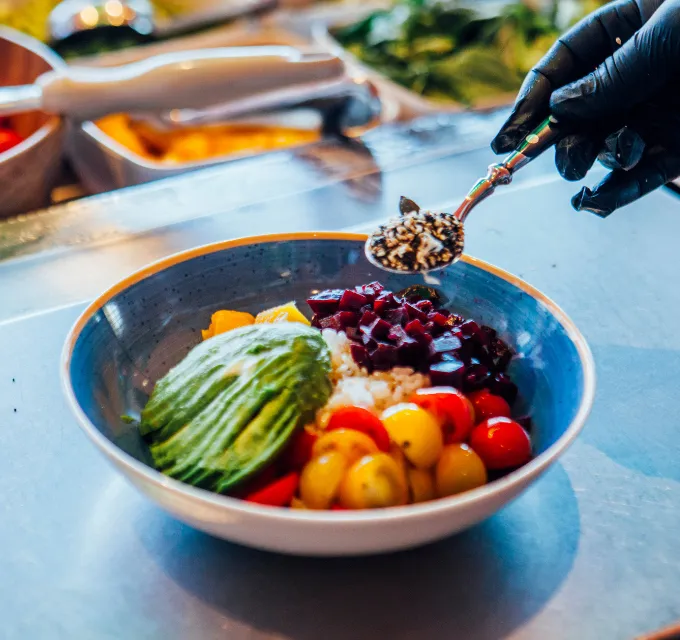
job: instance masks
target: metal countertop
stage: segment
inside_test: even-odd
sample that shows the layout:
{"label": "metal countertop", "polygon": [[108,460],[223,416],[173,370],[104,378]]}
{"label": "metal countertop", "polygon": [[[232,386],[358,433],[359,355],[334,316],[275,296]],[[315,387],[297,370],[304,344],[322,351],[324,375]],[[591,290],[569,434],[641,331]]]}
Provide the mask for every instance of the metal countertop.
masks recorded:
{"label": "metal countertop", "polygon": [[[469,252],[518,274],[556,300],[582,329],[593,349],[598,370],[597,400],[584,433],[556,467],[511,506],[468,532],[420,550],[383,557],[334,560],[289,558],[245,549],[196,532],[162,513],[117,475],[80,432],[62,400],[57,367],[64,336],[86,301],[127,273],[149,261],[197,244],[253,233],[305,229],[360,228],[392,212],[402,192],[425,206],[453,205],[492,158],[481,144],[449,144],[445,125],[429,134],[393,132],[392,142],[383,140],[382,176],[358,156],[336,172],[290,165],[286,179],[274,181],[271,162],[286,164],[286,156],[257,164],[266,185],[255,199],[247,189],[227,189],[235,169],[211,170],[175,181],[114,194],[0,227],[0,410],[0,636],[4,639],[253,640],[505,638],[547,640],[630,639],[680,618],[680,551],[676,530],[680,517],[680,422],[675,408],[680,357],[680,289],[676,284],[680,271],[680,204],[671,192],[658,192],[604,221],[570,209],[569,197],[579,186],[557,180],[548,157],[538,160],[475,212],[466,226]],[[428,141],[400,155],[385,152],[401,136]]]}

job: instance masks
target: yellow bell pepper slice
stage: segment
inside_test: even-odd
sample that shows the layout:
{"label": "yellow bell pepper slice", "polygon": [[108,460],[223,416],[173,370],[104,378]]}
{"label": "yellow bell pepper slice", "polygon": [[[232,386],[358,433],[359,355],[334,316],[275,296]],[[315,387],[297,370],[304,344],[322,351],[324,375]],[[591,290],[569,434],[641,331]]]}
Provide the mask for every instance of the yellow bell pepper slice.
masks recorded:
{"label": "yellow bell pepper slice", "polygon": [[309,326],[310,322],[298,309],[294,302],[291,302],[286,304],[279,306],[260,312],[255,319],[255,324],[286,322],[298,322]]}
{"label": "yellow bell pepper slice", "polygon": [[207,330],[202,330],[202,336],[204,340],[240,327],[250,325],[255,322],[255,318],[252,314],[245,312],[226,310],[219,310],[212,315],[211,320],[211,324]]}

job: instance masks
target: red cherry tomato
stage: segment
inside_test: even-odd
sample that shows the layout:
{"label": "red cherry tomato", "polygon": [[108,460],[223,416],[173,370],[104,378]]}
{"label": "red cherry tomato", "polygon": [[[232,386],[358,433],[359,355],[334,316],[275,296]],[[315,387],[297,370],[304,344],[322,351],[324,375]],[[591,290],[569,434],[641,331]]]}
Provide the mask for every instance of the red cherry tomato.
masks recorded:
{"label": "red cherry tomato", "polygon": [[486,420],[474,428],[470,435],[469,443],[471,447],[480,457],[489,470],[498,470],[519,467],[529,461],[531,457],[531,441],[526,431],[516,422],[506,417],[495,417]]}
{"label": "red cherry tomato", "polygon": [[485,389],[470,394],[469,399],[475,411],[476,422],[480,423],[490,418],[501,416],[511,418],[511,410],[509,405],[504,398],[493,394]]}
{"label": "red cherry tomato", "polygon": [[5,128],[0,128],[0,153],[7,151],[22,142],[23,138],[17,133],[11,129]]}
{"label": "red cherry tomato", "polygon": [[420,389],[413,394],[409,400],[434,415],[442,427],[445,445],[465,441],[474,425],[475,417],[473,406],[464,394],[452,387],[432,387]]}
{"label": "red cherry tomato", "polygon": [[331,431],[337,429],[349,429],[361,432],[372,438],[379,450],[386,452],[390,452],[390,439],[387,431],[379,418],[369,410],[363,407],[353,406],[339,407],[332,415],[327,426],[326,431]]}
{"label": "red cherry tomato", "polygon": [[246,501],[264,505],[282,507],[289,506],[297,490],[299,482],[299,474],[293,472],[269,484],[263,488],[255,492],[251,493],[246,497]]}
{"label": "red cherry tomato", "polygon": [[292,441],[281,458],[281,466],[284,471],[295,470],[301,470],[312,457],[312,449],[319,436],[305,429],[303,429],[294,436]]}

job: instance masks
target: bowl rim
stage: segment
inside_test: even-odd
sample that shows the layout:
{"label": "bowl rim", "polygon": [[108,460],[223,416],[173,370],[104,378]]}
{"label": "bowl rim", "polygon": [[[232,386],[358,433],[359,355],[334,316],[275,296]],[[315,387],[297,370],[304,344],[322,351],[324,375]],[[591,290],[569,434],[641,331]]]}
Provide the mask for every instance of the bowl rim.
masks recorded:
{"label": "bowl rim", "polygon": [[[28,51],[40,58],[50,66],[52,70],[58,70],[66,66],[66,62],[44,44],[33,37],[11,28],[0,25],[0,38]],[[57,131],[61,123],[61,118],[57,115],[48,114],[48,120],[20,143],[0,155],[0,164],[20,156],[24,151],[34,147],[50,135]]]}
{"label": "bowl rim", "polygon": [[584,337],[566,313],[548,297],[518,277],[485,261],[464,254],[461,259],[465,263],[479,268],[511,284],[542,303],[561,325],[577,350],[583,371],[582,399],[577,412],[570,424],[558,440],[524,466],[497,480],[464,493],[419,504],[379,509],[348,511],[321,511],[288,509],[258,505],[191,486],[167,476],[138,460],[121,449],[98,430],[85,414],[77,400],[70,376],[71,359],[75,345],[85,325],[108,301],[126,289],[152,275],[197,257],[243,246],[308,240],[357,242],[362,248],[367,238],[366,234],[342,232],[295,232],[244,237],[204,245],[167,256],[134,272],[109,288],[86,307],[75,322],[67,335],[61,355],[60,374],[64,395],[81,428],[93,443],[113,462],[123,466],[127,475],[183,498],[208,506],[229,510],[245,517],[264,517],[278,523],[305,522],[320,524],[352,525],[382,522],[401,522],[463,507],[509,491],[515,494],[550,466],[574,441],[582,429],[593,405],[596,382],[595,365],[591,351]]}

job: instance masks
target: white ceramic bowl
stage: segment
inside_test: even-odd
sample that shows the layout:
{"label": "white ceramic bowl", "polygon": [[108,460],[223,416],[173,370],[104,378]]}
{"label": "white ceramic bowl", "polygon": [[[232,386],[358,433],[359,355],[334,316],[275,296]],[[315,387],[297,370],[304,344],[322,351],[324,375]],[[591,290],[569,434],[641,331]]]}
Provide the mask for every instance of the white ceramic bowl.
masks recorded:
{"label": "white ceramic bowl", "polygon": [[379,279],[392,291],[417,282],[418,278],[388,275],[371,266],[363,256],[364,235],[323,233],[280,235],[238,240],[206,246],[161,260],[117,284],[88,307],[71,330],[63,351],[62,374],[67,400],[86,435],[138,489],[175,517],[207,533],[254,547],[281,552],[308,555],[350,555],[379,553],[408,548],[446,537],[489,517],[533,483],[571,444],[583,426],[592,404],[595,385],[594,363],[585,340],[567,316],[555,304],[525,282],[486,263],[468,258],[440,274],[442,290],[455,310],[498,329],[519,355],[510,371],[535,422],[532,438],[537,455],[529,464],[485,486],[457,496],[418,505],[360,512],[318,512],[262,507],[188,486],[157,472],[150,465],[136,428],[120,418],[124,414],[140,412],[154,383],[198,342],[201,328],[207,326],[211,313],[220,307],[255,311],[293,299],[303,301],[312,289],[343,288]]}

